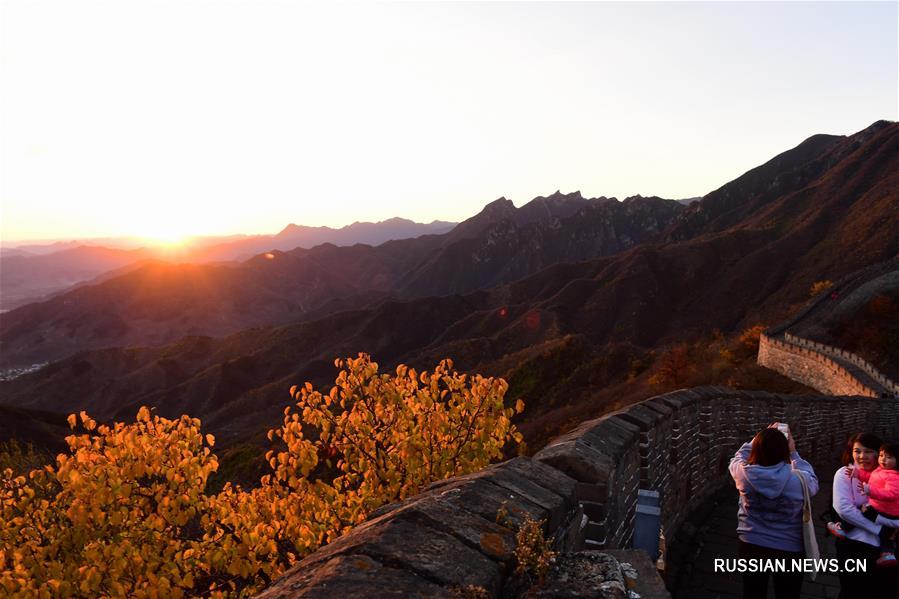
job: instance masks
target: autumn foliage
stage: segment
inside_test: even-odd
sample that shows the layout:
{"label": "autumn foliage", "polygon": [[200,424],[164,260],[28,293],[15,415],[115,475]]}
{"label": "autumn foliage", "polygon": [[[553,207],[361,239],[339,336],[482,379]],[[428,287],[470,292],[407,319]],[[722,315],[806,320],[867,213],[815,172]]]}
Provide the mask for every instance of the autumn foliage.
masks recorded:
{"label": "autumn foliage", "polygon": [[684,342],[666,350],[659,359],[654,372],[649,381],[651,385],[660,388],[672,389],[683,386],[688,376],[692,374],[694,368],[689,356],[688,347]]}
{"label": "autumn foliage", "polygon": [[263,587],[299,559],[363,521],[370,510],[416,493],[429,482],[480,469],[501,456],[504,445],[522,440],[510,418],[524,406],[504,407],[505,380],[456,373],[447,359],[430,372],[419,372],[401,365],[393,374],[382,374],[366,354],[354,359],[337,360],[340,373],[328,394],[317,391],[309,384],[291,390],[297,404],[285,410],[283,425],[268,434],[279,445],[266,455],[272,470],[250,491],[228,483],[217,495],[205,492],[209,477],[218,467],[212,436],[202,434],[199,420],[185,416],[169,421],[141,407],[133,424],[98,425],[85,413],[70,416],[70,424],[84,431],[66,438],[71,452],[57,457],[55,464],[17,476],[8,468],[0,478],[0,595],[17,597],[126,597],[247,596]]}
{"label": "autumn foliage", "polygon": [[815,297],[833,286],[833,282],[829,280],[820,280],[813,283],[809,289],[809,293],[810,297]]}

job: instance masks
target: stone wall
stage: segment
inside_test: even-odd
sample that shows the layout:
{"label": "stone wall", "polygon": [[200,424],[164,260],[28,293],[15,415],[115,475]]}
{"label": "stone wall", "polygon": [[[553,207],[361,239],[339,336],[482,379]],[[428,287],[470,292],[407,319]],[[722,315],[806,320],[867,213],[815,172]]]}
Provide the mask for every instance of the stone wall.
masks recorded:
{"label": "stone wall", "polygon": [[453,589],[473,585],[486,589],[492,597],[503,594],[513,569],[514,531],[495,522],[498,510],[505,505],[514,529],[527,516],[544,522],[544,532],[555,539],[555,549],[564,552],[582,549],[627,549],[632,543],[638,490],[649,489],[660,493],[662,529],[670,539],[688,513],[731,480],[726,467],[737,448],[772,421],[787,422],[795,433],[799,452],[813,463],[816,457],[829,461],[851,433],[864,430],[899,439],[899,402],[894,399],[874,399],[866,397],[791,396],[703,387],[658,396],[583,424],[555,440],[531,458],[519,457],[474,474],[435,483],[419,496],[377,510],[366,523],[302,561],[260,596],[268,599],[304,597],[366,597],[376,588],[397,596],[451,596]]}
{"label": "stone wall", "polygon": [[[501,595],[514,567],[515,530],[527,517],[544,523],[544,533],[555,538],[554,550],[570,553],[583,545],[584,516],[577,499],[576,482],[565,474],[534,459],[519,457],[476,473],[435,483],[419,495],[401,503],[386,506],[373,513],[367,522],[306,558],[259,596],[266,598],[330,597],[345,599],[386,595],[400,597],[451,597],[467,586],[480,587],[494,597]],[[496,522],[501,508],[508,514],[509,527]]]}
{"label": "stone wall", "polygon": [[886,438],[899,439],[899,402],[894,399],[875,399],[867,397],[801,396],[778,395],[758,391],[746,392],[714,387],[704,387],[674,392],[649,399],[623,410],[580,425],[576,431],[554,441],[535,455],[535,459],[553,466],[577,481],[578,496],[588,520],[585,530],[585,545],[591,548],[628,547],[632,540],[638,489],[650,489],[660,493],[662,528],[670,539],[688,513],[730,481],[728,464],[736,449],[773,421],[787,422],[795,434],[799,452],[810,461],[829,461],[852,432],[873,431]]}
{"label": "stone wall", "polygon": [[784,340],[788,343],[825,355],[839,358],[859,368],[891,394],[899,394],[899,383],[895,382],[881,372],[871,363],[855,353],[839,348],[800,337],[790,333],[784,333]]}
{"label": "stone wall", "polygon": [[795,381],[800,382],[820,392],[832,395],[861,395],[869,397],[878,397],[882,393],[872,385],[866,385],[835,360],[815,349],[763,334],[760,338],[758,361],[760,365],[780,373]]}

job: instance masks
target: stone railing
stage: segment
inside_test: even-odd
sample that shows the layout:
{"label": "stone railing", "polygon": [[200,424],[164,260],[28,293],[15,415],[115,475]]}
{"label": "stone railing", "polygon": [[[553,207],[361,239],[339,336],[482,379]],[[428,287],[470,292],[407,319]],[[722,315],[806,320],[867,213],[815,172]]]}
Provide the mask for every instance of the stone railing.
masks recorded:
{"label": "stone railing", "polygon": [[703,387],[654,397],[626,409],[580,425],[574,432],[552,442],[534,457],[566,473],[578,482],[578,496],[588,521],[584,541],[589,548],[629,547],[633,538],[638,489],[649,489],[660,493],[662,528],[670,539],[688,513],[730,481],[727,466],[736,449],[773,421],[787,422],[795,433],[799,452],[805,456],[831,457],[851,433],[864,430],[876,432],[887,438],[899,437],[899,402],[893,399],[873,399],[864,397],[802,396],[776,395],[760,391],[746,392],[710,387]]}
{"label": "stone railing", "polygon": [[[402,503],[385,506],[373,513],[368,521],[305,559],[260,596],[271,599],[277,597],[368,597],[375,589],[388,590],[394,596],[449,597],[452,590],[478,586],[493,596],[499,596],[513,568],[516,529],[528,518],[543,522],[544,533],[553,537],[555,551],[570,552],[582,547],[585,519],[577,500],[576,481],[558,470],[531,458],[519,457],[471,475],[461,476],[434,484],[421,494]],[[501,510],[506,513],[511,527],[496,523]]]}
{"label": "stone railing", "polygon": [[862,370],[875,381],[882,386],[888,391],[894,394],[899,394],[899,383],[895,382],[876,368],[873,364],[856,354],[843,349],[810,340],[788,333],[784,333],[784,338],[787,342],[813,351],[842,359],[856,366]]}
{"label": "stone railing", "polygon": [[305,559],[261,595],[267,599],[315,596],[350,598],[364,595],[373,588],[388,590],[400,596],[449,596],[449,589],[473,586],[484,588],[491,596],[501,596],[510,578],[515,540],[513,530],[496,522],[496,514],[504,505],[514,528],[526,517],[542,520],[558,551],[626,549],[632,547],[639,490],[656,491],[659,496],[661,529],[671,539],[687,514],[730,481],[727,465],[740,445],[773,421],[787,422],[795,434],[799,452],[808,459],[833,457],[850,433],[865,430],[893,439],[899,434],[899,401],[869,397],[791,396],[706,387],[660,395],[580,425],[576,430],[554,440],[532,458],[520,457],[473,474],[436,483],[420,495],[376,511],[369,521]]}
{"label": "stone railing", "polygon": [[833,395],[861,395],[869,397],[878,397],[882,395],[881,390],[863,383],[843,366],[830,357],[816,350],[770,336],[763,333],[760,337],[758,357],[758,364],[782,374],[791,379],[806,385],[822,393]]}

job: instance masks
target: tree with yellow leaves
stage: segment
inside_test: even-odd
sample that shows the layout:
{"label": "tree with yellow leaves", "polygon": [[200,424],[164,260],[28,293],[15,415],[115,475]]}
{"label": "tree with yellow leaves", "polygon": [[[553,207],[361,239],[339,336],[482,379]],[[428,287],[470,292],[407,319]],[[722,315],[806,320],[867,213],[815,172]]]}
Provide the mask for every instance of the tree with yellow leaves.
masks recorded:
{"label": "tree with yellow leaves", "polygon": [[269,434],[282,445],[267,454],[273,473],[262,478],[260,487],[247,491],[229,484],[217,495],[206,495],[206,481],[219,465],[210,449],[215,439],[200,432],[200,421],[186,416],[168,421],[141,407],[134,424],[97,425],[86,413],[69,416],[73,428],[80,423],[87,433],[67,437],[71,455],[59,455],[55,464],[20,477],[7,470],[0,479],[0,592],[20,597],[91,596],[130,597],[247,596],[261,588],[303,556],[362,522],[373,508],[413,495],[432,481],[477,470],[500,456],[506,443],[522,441],[510,418],[524,406],[505,407],[503,399],[508,386],[504,380],[459,374],[446,359],[429,374],[400,365],[393,374],[380,374],[368,355],[335,362],[341,371],[327,395],[314,390],[311,384],[290,390],[297,404],[286,409],[282,426]]}

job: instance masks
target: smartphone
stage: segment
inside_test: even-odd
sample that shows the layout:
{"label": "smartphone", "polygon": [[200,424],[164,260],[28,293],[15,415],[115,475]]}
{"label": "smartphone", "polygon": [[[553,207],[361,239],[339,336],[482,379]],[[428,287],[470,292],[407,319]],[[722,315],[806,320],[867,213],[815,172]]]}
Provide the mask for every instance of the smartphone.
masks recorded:
{"label": "smartphone", "polygon": [[790,435],[789,426],[785,423],[778,423],[775,427],[782,432],[788,439]]}

